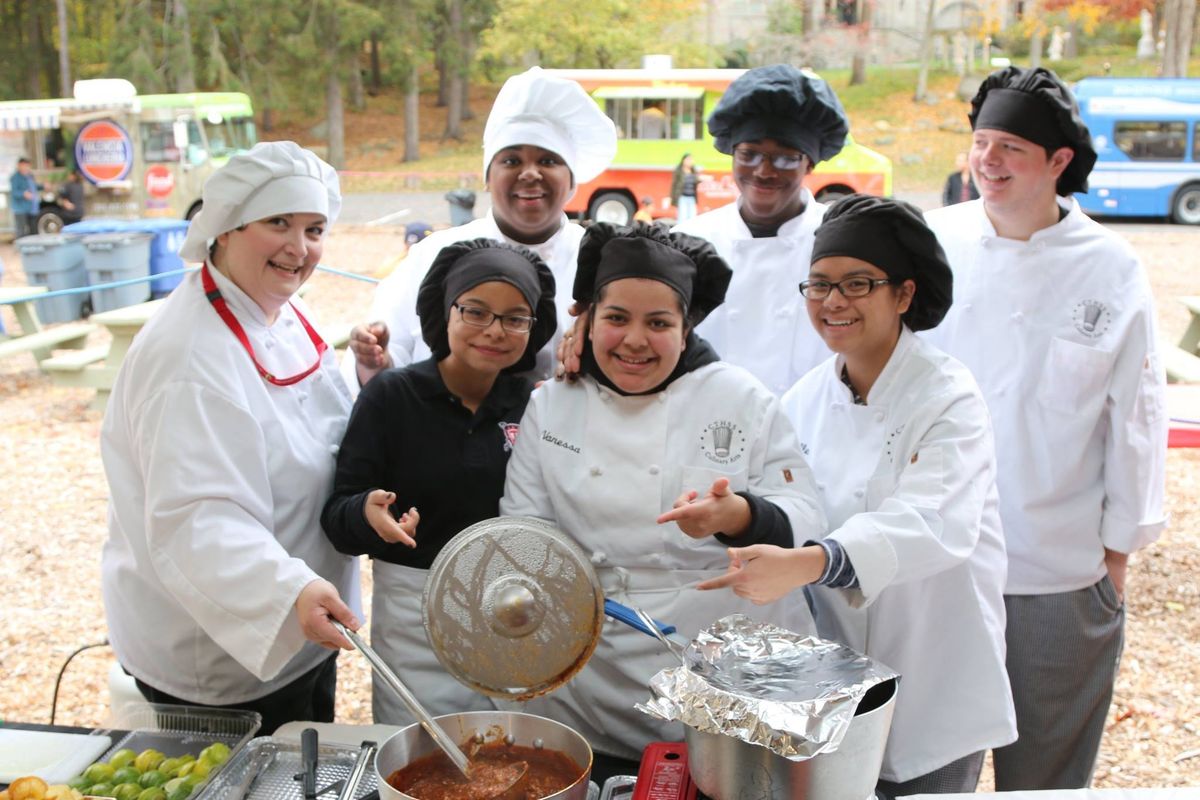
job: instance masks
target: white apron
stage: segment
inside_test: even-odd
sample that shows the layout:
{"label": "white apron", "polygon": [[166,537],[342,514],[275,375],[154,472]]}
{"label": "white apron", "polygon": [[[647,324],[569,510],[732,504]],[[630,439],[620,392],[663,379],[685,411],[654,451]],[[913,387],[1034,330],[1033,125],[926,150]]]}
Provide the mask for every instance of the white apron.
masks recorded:
{"label": "white apron", "polygon": [[[441,666],[427,640],[421,610],[423,591],[428,574],[427,570],[389,563],[376,559],[373,563],[373,591],[371,628],[371,646],[392,669],[432,715],[494,709],[488,698],[461,684]],[[372,699],[373,719],[376,724],[407,725],[416,721],[396,694],[373,673],[372,678]]]}

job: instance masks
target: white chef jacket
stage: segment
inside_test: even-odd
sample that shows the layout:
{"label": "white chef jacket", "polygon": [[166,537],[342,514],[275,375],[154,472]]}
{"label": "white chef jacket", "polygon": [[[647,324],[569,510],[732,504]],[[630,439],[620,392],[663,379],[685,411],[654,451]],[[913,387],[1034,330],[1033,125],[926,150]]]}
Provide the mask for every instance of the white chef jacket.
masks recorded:
{"label": "white chef jacket", "polygon": [[[430,357],[431,353],[422,336],[416,305],[420,285],[436,257],[445,246],[482,237],[529,249],[545,261],[555,278],[558,327],[555,337],[539,352],[535,371],[539,378],[549,377],[553,368],[557,344],[562,332],[575,323],[568,310],[573,303],[572,293],[578,253],[584,229],[563,216],[561,229],[542,244],[529,245],[513,240],[502,234],[490,210],[487,215],[464,225],[437,231],[413,246],[394,271],[380,282],[376,290],[367,322],[384,321],[389,329],[388,350],[397,368]],[[341,363],[342,374],[354,397],[360,389],[353,353],[348,350]]]}
{"label": "white chef jacket", "polygon": [[843,642],[899,671],[902,676],[882,771],[884,780],[909,781],[978,751],[1008,744],[1016,740],[1015,715],[1005,663],[1005,610],[1003,599],[1006,565],[995,480],[994,442],[985,402],[967,368],[904,329],[895,351],[869,392],[868,405],[855,405],[849,389],[840,378],[845,359],[834,356],[804,377],[781,401],[813,468],[833,538],[842,545],[859,579],[860,589],[809,588],[820,635]]}
{"label": "white chef jacket", "polygon": [[997,436],[998,485],[1009,560],[1007,594],[1045,594],[1076,590],[1094,584],[1106,574],[1104,547],[1127,554],[1154,541],[1164,526],[1163,497],[1167,431],[1164,397],[1165,374],[1157,351],[1153,302],[1147,276],[1129,244],[1085,215],[1074,199],[1059,199],[1067,217],[1023,241],[998,237],[979,200],[931,211],[925,217],[945,249],[954,273],[954,304],[942,324],[929,334],[930,340],[972,370],[987,401]]}
{"label": "white chef jacket", "polygon": [[[787,419],[780,413],[778,400],[743,369],[717,361],[678,378],[661,392],[644,396],[622,396],[586,377],[575,384],[548,382],[535,391],[521,423],[521,432],[509,463],[501,514],[535,516],[553,522],[589,554],[608,597],[636,605],[688,638],[718,619],[737,612],[802,633],[814,632],[809,610],[799,592],[769,606],[756,606],[727,592],[702,592],[693,588],[697,582],[726,573],[729,562],[725,546],[711,537],[695,541],[674,525],[654,522],[688,488],[704,494],[718,477],[729,477],[732,491],[749,491],[776,504],[788,515],[796,541],[821,537],[825,526],[812,478]],[[619,623],[608,621],[588,665],[563,688],[522,705],[525,710],[558,720],[580,731],[600,752],[636,760],[648,742],[682,739],[682,726],[658,722],[632,707],[650,698],[647,682],[660,669],[679,665],[658,641]]]}
{"label": "white chef jacket", "polygon": [[[332,582],[357,615],[360,611],[357,560],[337,553],[319,528],[321,508],[332,487],[336,453],[352,403],[329,350],[317,371],[292,387],[275,387],[260,378],[246,351],[206,300],[198,272],[186,277],[137,336],[118,373],[101,430],[101,453],[110,489],[109,535],[102,552],[102,584],[111,641],[121,664],[134,676],[160,690],[193,702],[224,705],[256,699],[277,690],[328,658],[331,652],[305,640],[293,607],[302,587],[320,576]],[[313,364],[316,348],[288,305],[269,327],[261,309],[221,273],[209,271],[265,368],[282,377],[300,372]]]}
{"label": "white chef jacket", "polygon": [[696,333],[713,346],[722,360],[746,368],[779,397],[801,377],[831,354],[810,323],[797,285],[808,276],[815,231],[824,216],[826,206],[816,201],[807,189],[803,189],[804,213],[783,224],[775,237],[754,238],[738,211],[738,203],[732,203],[679,224],[673,230],[708,239],[734,272],[724,302],[696,327]]}

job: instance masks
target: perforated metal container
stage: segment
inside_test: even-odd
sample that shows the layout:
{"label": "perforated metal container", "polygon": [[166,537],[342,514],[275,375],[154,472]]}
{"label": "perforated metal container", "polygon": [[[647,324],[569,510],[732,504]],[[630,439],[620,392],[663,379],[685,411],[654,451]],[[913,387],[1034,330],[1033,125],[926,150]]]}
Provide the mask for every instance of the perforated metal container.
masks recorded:
{"label": "perforated metal container", "polygon": [[[295,778],[303,772],[301,749],[299,741],[269,737],[259,737],[249,741],[226,765],[217,778],[211,780],[194,800],[304,800],[301,782]],[[350,746],[321,744],[318,749],[316,786],[319,791],[333,786],[350,775],[360,750]],[[354,797],[359,800],[377,788],[375,773],[368,769],[362,776]],[[260,770],[243,799],[236,797],[249,771]],[[339,792],[331,790],[320,794],[321,800],[336,800]]]}

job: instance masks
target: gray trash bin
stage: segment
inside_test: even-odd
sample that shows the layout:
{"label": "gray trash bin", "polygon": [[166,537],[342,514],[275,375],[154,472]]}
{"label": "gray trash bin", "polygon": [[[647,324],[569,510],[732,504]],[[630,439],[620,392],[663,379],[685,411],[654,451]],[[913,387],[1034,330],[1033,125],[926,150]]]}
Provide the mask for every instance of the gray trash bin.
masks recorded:
{"label": "gray trash bin", "polygon": [[448,200],[452,227],[467,224],[473,220],[473,210],[476,200],[475,192],[465,189],[456,189],[445,194],[444,199]]}
{"label": "gray trash bin", "polygon": [[[129,231],[125,232],[91,234],[83,237],[86,271],[92,285],[138,278],[148,278],[150,274],[150,246],[155,234]],[[141,282],[119,287],[92,291],[93,312],[98,312],[111,310],[147,301],[150,296],[150,282],[146,280]]]}
{"label": "gray trash bin", "polygon": [[[32,286],[45,286],[52,291],[85,287],[89,285],[85,263],[85,251],[79,236],[64,234],[48,234],[27,236],[17,239],[15,244],[21,255],[22,265],[28,284]],[[82,292],[35,301],[35,307],[39,320],[44,323],[54,323],[74,321],[82,318],[82,308],[88,293]]]}

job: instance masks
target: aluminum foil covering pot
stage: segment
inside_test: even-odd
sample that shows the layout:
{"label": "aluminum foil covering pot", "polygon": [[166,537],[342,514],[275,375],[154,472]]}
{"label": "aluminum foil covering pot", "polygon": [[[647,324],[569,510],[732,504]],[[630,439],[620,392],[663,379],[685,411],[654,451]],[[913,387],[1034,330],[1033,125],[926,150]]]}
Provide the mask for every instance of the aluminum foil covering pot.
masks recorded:
{"label": "aluminum foil covering pot", "polygon": [[683,666],[662,670],[650,680],[652,699],[636,708],[654,717],[668,721],[678,721],[702,733],[721,735],[765,748],[789,760],[800,761],[837,750],[851,724],[860,701],[873,686],[899,677],[892,669],[841,644],[799,634],[737,614],[723,618],[698,635],[685,650]]}

